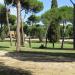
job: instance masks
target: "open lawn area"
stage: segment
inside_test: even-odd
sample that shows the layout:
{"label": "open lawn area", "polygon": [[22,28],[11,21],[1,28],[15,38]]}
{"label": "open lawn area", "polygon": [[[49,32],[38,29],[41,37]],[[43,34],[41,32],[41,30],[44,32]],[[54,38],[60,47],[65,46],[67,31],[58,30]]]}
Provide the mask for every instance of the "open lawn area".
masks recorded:
{"label": "open lawn area", "polygon": [[[45,45],[43,44],[45,43],[33,42],[31,44],[31,48],[29,47],[29,43],[26,43],[24,47],[21,47],[21,51],[24,55],[24,53],[28,53],[41,54],[45,54],[51,56],[57,57],[58,56],[63,56],[64,57],[65,56],[75,58],[75,50],[73,50],[73,46],[71,42],[68,42],[64,44],[64,48],[62,50],[61,48],[61,44],[60,43],[56,43],[55,46],[55,48],[52,48],[52,44],[50,43],[47,44],[47,48],[42,48],[44,49],[40,48],[41,44]],[[0,42],[0,51],[5,51],[12,52],[16,52],[16,48],[15,43],[14,41],[12,46],[10,46],[10,42],[6,41],[2,42]]]}
{"label": "open lawn area", "polygon": [[[55,48],[53,49],[52,44],[50,43],[47,44],[47,48],[42,49],[40,48],[41,44],[45,45],[45,43],[33,42],[31,43],[31,48],[29,47],[29,43],[28,42],[26,42],[24,47],[21,47],[21,49],[22,51],[26,51],[27,50],[28,51],[29,49],[33,51],[51,51],[51,50],[53,51],[53,50],[56,50],[56,51],[64,51],[65,52],[66,50],[71,50],[72,51],[73,45],[72,42],[66,42],[66,43],[64,43],[64,49],[61,49],[61,43],[55,43]],[[14,45],[10,46],[10,42],[9,41],[0,41],[0,50],[5,50],[5,51],[15,51],[16,50],[15,42],[12,43]],[[75,51],[73,50],[73,52]],[[27,49],[28,49],[28,50]]]}

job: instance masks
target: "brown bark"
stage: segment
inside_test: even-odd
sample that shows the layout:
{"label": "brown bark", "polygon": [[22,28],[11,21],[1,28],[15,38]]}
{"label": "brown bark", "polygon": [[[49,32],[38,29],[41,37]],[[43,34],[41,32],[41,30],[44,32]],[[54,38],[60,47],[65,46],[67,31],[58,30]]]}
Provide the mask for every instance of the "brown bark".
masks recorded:
{"label": "brown bark", "polygon": [[[9,18],[8,17],[9,13],[8,15],[9,12],[8,8],[7,10],[6,8],[6,20],[8,27],[8,31],[10,39],[10,44],[12,47],[12,36],[10,30]],[[6,7],[6,4],[5,5]]]}
{"label": "brown bark", "polygon": [[23,22],[21,18],[21,32],[20,30],[21,34],[21,46],[24,46],[24,33],[23,26]]}
{"label": "brown bark", "polygon": [[47,47],[47,34],[46,37],[45,47]]}
{"label": "brown bark", "polygon": [[73,17],[73,48],[75,51],[75,4],[73,4],[74,8],[73,13],[74,14]]}
{"label": "brown bark", "polygon": [[61,47],[63,50],[64,40],[64,26],[65,28],[64,24],[64,20],[63,22],[63,26],[62,35],[62,42]]}
{"label": "brown bark", "polygon": [[29,46],[31,49],[31,39],[29,35]]}
{"label": "brown bark", "polygon": [[21,14],[20,10],[21,10],[20,0],[17,0],[17,23],[16,36],[16,51],[19,52],[20,50],[20,26],[21,22],[20,21],[20,15],[21,17],[20,12]]}

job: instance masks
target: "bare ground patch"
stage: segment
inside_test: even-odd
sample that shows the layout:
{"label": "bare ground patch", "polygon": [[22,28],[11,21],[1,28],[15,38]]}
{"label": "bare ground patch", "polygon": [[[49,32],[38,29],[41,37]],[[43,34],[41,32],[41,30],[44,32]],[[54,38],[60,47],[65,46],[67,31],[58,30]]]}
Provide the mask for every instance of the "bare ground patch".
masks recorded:
{"label": "bare ground patch", "polygon": [[[58,57],[58,59],[53,57],[50,58],[49,55],[44,55],[38,54],[40,55],[36,54],[27,54],[27,53],[24,55],[23,56],[20,52],[19,54],[14,53],[14,54],[2,51],[0,53],[0,63],[2,63],[6,66],[12,67],[13,68],[17,68],[30,71],[32,74],[33,75],[75,75],[75,63],[74,59],[68,58],[64,58],[62,57],[61,63],[59,60],[58,62],[56,61],[61,59],[61,57]],[[64,62],[62,61],[65,60]]]}

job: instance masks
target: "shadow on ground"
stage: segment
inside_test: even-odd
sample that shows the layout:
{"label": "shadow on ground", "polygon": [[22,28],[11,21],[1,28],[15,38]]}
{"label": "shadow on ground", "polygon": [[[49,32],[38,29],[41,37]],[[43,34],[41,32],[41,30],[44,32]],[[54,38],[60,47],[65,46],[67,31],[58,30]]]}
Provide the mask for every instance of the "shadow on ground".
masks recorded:
{"label": "shadow on ground", "polygon": [[9,47],[5,46],[0,46],[0,49],[10,48]]}
{"label": "shadow on ground", "polygon": [[45,52],[37,52],[33,51],[35,52],[30,51],[27,51],[23,52],[18,52],[20,53],[12,52],[6,53],[5,57],[6,56],[11,57],[18,60],[23,61],[28,61],[41,62],[75,62],[75,53],[59,53]]}
{"label": "shadow on ground", "polygon": [[0,48],[8,48],[10,47],[4,46],[0,46]]}
{"label": "shadow on ground", "polygon": [[32,49],[43,49],[54,50],[75,50],[72,48],[52,48],[46,47],[42,48],[36,47],[32,47]]}
{"label": "shadow on ground", "polygon": [[9,48],[11,47],[4,46],[0,46],[0,50],[7,50],[5,49]]}
{"label": "shadow on ground", "polygon": [[2,63],[0,63],[0,75],[32,75],[30,71],[26,71],[21,69],[15,69],[11,67],[6,66]]}

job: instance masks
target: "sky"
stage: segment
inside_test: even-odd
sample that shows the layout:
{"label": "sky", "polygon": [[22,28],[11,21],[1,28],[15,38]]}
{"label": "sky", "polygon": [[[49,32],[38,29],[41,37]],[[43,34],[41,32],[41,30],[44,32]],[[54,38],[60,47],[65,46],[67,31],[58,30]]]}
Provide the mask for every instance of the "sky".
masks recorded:
{"label": "sky", "polygon": [[[43,13],[49,9],[50,9],[51,4],[51,0],[40,0],[38,1],[42,1],[44,5],[44,8],[42,12],[38,13],[38,15],[39,15]],[[59,7],[67,5],[65,6],[72,6],[72,2],[71,4],[70,0],[56,0],[58,1],[58,5]]]}
{"label": "sky", "polygon": [[[38,0],[42,2],[43,2],[44,6],[44,9],[40,12],[36,15],[40,15],[44,13],[48,10],[50,9],[51,4],[51,0]],[[71,4],[70,0],[56,0],[58,1],[58,5],[59,7],[64,6],[72,6],[72,2]],[[16,8],[14,8],[12,9],[11,7],[11,14],[14,14],[15,16],[16,12]],[[3,4],[3,0],[0,0],[0,3]],[[29,16],[31,14],[26,15]]]}

